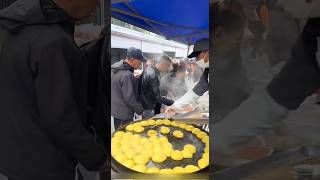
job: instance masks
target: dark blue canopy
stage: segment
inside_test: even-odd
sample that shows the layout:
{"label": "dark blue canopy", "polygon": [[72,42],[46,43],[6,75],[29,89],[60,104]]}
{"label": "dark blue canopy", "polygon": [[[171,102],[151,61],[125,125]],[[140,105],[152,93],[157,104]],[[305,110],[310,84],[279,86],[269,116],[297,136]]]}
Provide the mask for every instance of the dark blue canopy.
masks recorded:
{"label": "dark blue canopy", "polygon": [[152,32],[163,36],[170,40],[172,40],[187,44],[194,44],[199,38],[208,37],[209,21],[209,0],[112,0],[112,17],[113,17]]}

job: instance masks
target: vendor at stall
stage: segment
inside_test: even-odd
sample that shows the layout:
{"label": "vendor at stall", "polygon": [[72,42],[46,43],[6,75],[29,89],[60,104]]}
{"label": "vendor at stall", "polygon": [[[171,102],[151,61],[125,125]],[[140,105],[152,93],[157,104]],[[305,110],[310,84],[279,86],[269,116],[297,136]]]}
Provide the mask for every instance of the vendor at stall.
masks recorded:
{"label": "vendor at stall", "polygon": [[[240,4],[235,2],[231,4],[216,3],[214,6],[213,23],[215,28],[214,37],[214,47],[220,47],[214,49],[214,60],[213,64],[214,80],[214,93],[212,94],[214,107],[212,112],[214,122],[218,122],[230,113],[234,109],[240,105],[243,101],[247,99],[251,90],[251,85],[246,75],[246,72],[242,64],[241,55],[241,41],[244,32],[246,21]],[[185,107],[189,106],[193,103],[208,90],[209,68],[209,56],[208,52],[209,44],[209,39],[201,39],[195,44],[193,53],[188,56],[189,58],[196,57],[196,63],[204,69],[203,75],[197,85],[176,102],[172,108],[167,111],[167,116],[172,116],[176,113],[183,112],[182,109],[185,108],[184,111],[189,110]]]}
{"label": "vendor at stall", "polygon": [[206,92],[208,91],[209,79],[209,39],[207,38],[202,38],[196,42],[194,46],[193,51],[189,56],[188,54],[188,58],[195,58],[197,65],[198,65],[203,69],[204,69],[203,73],[200,79],[194,88],[190,89],[185,95],[178,100],[166,111],[166,115],[170,117],[171,116],[175,115],[176,112],[182,111],[182,109],[185,105],[189,105],[196,101],[196,100]]}

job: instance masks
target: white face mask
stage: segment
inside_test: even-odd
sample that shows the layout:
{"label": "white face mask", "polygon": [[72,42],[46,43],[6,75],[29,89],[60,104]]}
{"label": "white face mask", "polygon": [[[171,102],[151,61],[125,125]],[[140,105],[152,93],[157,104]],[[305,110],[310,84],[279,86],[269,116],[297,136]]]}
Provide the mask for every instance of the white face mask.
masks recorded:
{"label": "white face mask", "polygon": [[204,57],[201,59],[197,61],[196,60],[196,64],[200,67],[204,69],[207,68],[209,68],[209,60],[206,64],[205,61],[203,60],[205,60],[207,53],[206,53]]}
{"label": "white face mask", "polygon": [[293,17],[298,18],[305,18],[318,17],[320,14],[318,8],[320,0],[314,0],[310,3],[308,3],[304,0],[279,0],[278,3],[284,8],[286,12],[290,13]]}

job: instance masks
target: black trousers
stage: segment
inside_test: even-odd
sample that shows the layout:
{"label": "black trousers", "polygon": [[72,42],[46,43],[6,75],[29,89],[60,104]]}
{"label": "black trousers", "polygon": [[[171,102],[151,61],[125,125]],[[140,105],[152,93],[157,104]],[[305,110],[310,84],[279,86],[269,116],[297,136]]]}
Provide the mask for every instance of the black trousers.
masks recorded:
{"label": "black trousers", "polygon": [[162,104],[160,103],[156,103],[156,105],[154,113],[156,116],[156,114],[160,114],[161,112],[161,108]]}
{"label": "black trousers", "polygon": [[133,118],[132,120],[125,120],[119,119],[114,117],[114,126],[115,130],[116,130],[122,126],[128,123],[133,122]]}

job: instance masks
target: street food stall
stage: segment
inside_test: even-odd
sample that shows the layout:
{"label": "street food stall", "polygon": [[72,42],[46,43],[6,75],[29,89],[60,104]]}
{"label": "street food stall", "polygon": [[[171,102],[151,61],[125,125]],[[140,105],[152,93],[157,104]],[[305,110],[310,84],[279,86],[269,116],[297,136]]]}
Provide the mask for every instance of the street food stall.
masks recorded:
{"label": "street food stall", "polygon": [[[164,113],[159,114],[149,119],[143,120],[138,120],[124,125],[115,131],[112,135],[111,145],[112,155],[112,171],[119,173],[124,173],[137,172],[158,174],[167,173],[171,174],[201,173],[208,172],[209,168],[209,112],[209,95],[208,93],[203,96],[195,103],[177,114],[177,115],[167,119]],[[126,157],[121,156],[121,152],[125,153]],[[128,146],[123,144],[129,144]]]}
{"label": "street food stall", "polygon": [[[175,174],[196,173],[208,172],[209,168],[209,132],[201,126],[209,124],[209,95],[203,97],[205,103],[197,103],[203,106],[193,106],[184,112],[181,112],[168,120],[163,113],[149,119],[139,120],[126,124],[114,131],[112,135],[112,168],[113,172],[118,173],[134,172],[138,173]],[[209,35],[209,0],[191,1],[187,3],[183,0],[177,0],[129,1],[113,0],[111,9],[112,13],[112,17],[145,30],[159,35],[168,40],[185,44],[189,46],[193,45],[196,41]],[[124,152],[126,156],[122,156]]]}
{"label": "street food stall", "polygon": [[[112,134],[112,144],[111,148],[112,152],[112,167],[115,172],[129,172],[177,174],[183,173],[204,172],[208,171],[209,161],[209,135],[207,132],[192,125],[166,119],[151,119],[132,122],[121,127]],[[122,151],[126,155],[124,157]]]}

